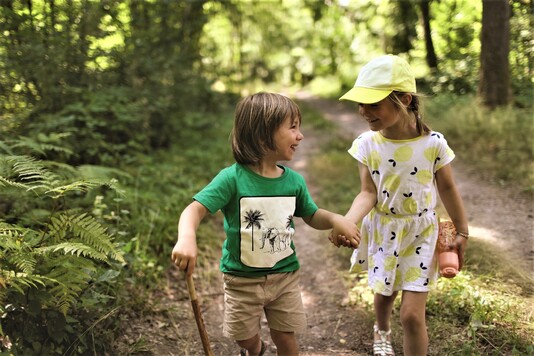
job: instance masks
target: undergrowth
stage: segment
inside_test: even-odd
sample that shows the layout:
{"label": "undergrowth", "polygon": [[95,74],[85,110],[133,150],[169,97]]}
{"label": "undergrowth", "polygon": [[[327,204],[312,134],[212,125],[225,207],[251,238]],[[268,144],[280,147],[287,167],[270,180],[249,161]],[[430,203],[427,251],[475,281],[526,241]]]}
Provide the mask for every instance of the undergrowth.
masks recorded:
{"label": "undergrowth", "polygon": [[474,96],[449,96],[442,94],[438,96],[426,99],[425,112],[426,121],[430,124],[432,128],[445,134],[450,145],[463,162],[479,171],[484,172],[484,175],[503,185],[510,184],[520,185],[524,190],[533,192],[534,186],[534,120],[534,107],[519,108],[511,107],[501,108],[491,111],[480,106]]}

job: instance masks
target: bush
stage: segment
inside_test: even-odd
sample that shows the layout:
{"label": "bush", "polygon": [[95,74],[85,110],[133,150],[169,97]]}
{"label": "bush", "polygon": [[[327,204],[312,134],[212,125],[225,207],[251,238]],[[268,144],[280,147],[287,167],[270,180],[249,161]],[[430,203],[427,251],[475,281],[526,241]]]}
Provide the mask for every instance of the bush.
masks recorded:
{"label": "bush", "polygon": [[503,182],[516,182],[526,189],[532,189],[534,185],[534,147],[531,142],[534,135],[534,127],[532,123],[533,109],[528,107],[523,109],[510,107],[501,108],[491,111],[480,106],[474,96],[452,96],[440,95],[429,99],[425,110],[427,120],[433,128],[444,133],[452,148],[465,162],[469,162],[473,167],[486,172],[494,179]]}
{"label": "bush", "polygon": [[114,289],[108,287],[119,275],[124,261],[122,252],[106,229],[95,217],[79,208],[77,201],[89,192],[104,186],[116,192],[115,182],[83,177],[74,167],[57,162],[41,161],[27,155],[18,154],[17,149],[30,147],[28,139],[24,145],[17,141],[10,145],[0,141],[0,202],[0,211],[5,219],[0,219],[0,338],[0,351],[5,351],[4,346],[13,343],[10,352],[27,355],[82,353],[92,347],[90,330],[98,323],[99,316],[106,313],[110,302],[115,298]]}

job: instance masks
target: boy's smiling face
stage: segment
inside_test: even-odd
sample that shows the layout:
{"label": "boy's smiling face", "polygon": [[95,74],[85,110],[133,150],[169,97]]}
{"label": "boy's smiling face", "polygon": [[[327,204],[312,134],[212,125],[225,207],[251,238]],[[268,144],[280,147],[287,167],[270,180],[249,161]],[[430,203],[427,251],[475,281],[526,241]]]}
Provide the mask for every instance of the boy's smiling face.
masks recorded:
{"label": "boy's smiling face", "polygon": [[274,134],[274,142],[277,150],[272,153],[276,157],[276,161],[289,161],[292,159],[298,145],[304,137],[300,130],[300,121],[294,117],[287,117]]}

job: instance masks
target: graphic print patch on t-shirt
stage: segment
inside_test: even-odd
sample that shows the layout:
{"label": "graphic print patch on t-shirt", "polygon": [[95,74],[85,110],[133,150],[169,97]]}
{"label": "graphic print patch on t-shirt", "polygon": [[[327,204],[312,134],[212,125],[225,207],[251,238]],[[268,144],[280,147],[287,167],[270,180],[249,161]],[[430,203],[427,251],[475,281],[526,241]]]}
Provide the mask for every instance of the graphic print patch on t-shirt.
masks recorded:
{"label": "graphic print patch on t-shirt", "polygon": [[296,198],[293,196],[278,196],[274,197],[245,197],[240,199],[240,232],[241,262],[248,266],[258,268],[271,268],[279,261],[291,255],[294,251],[291,247],[291,243],[294,232],[293,216],[296,206]]}

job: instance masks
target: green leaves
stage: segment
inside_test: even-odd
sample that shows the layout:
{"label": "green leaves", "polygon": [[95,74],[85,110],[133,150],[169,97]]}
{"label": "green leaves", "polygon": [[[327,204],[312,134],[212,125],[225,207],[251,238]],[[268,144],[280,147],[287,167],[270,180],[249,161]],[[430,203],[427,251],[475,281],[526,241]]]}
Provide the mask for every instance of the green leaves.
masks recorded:
{"label": "green leaves", "polygon": [[[78,169],[65,163],[40,160],[30,155],[20,154],[21,150],[29,151],[42,147],[25,138],[7,143],[0,141],[0,156],[0,211],[4,220],[0,220],[0,313],[2,320],[0,335],[8,335],[21,353],[36,348],[41,351],[52,343],[60,345],[72,334],[82,333],[65,324],[66,316],[76,324],[84,324],[75,317],[86,308],[96,310],[114,298],[109,290],[98,290],[100,284],[105,285],[119,276],[125,261],[122,252],[105,226],[90,214],[90,206],[84,208],[82,199],[94,190],[104,188],[120,194],[117,179],[94,174],[99,170],[93,170],[90,178],[83,175],[89,168]],[[109,171],[117,173],[116,168]],[[104,190],[97,192],[103,194]]]}
{"label": "green leaves", "polygon": [[123,263],[125,262],[122,255],[107,234],[105,228],[100,225],[93,217],[89,216],[85,213],[78,215],[72,215],[69,213],[50,218],[52,222],[48,226],[52,238],[62,236],[64,239],[69,232],[75,241],[79,239],[80,243],[74,242],[67,244],[60,244],[47,247],[55,251],[62,250],[67,253],[85,256],[103,261],[107,261],[110,259]]}

